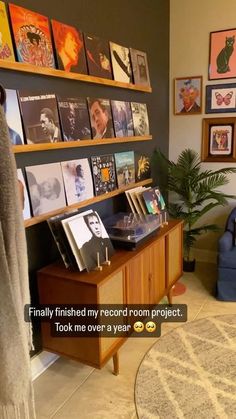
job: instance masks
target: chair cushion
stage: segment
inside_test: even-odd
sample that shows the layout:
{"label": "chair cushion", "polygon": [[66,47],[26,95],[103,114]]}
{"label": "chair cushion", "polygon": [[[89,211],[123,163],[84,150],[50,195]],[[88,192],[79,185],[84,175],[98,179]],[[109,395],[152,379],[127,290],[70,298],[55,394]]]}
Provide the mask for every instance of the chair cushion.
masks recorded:
{"label": "chair cushion", "polygon": [[231,268],[236,269],[236,247],[232,247],[232,249],[227,252],[219,253],[218,258],[218,266],[222,268],[223,267],[227,268]]}
{"label": "chair cushion", "polygon": [[220,238],[218,244],[218,250],[220,253],[223,252],[227,252],[232,249],[233,244],[233,234],[229,231],[225,231],[223,235]]}

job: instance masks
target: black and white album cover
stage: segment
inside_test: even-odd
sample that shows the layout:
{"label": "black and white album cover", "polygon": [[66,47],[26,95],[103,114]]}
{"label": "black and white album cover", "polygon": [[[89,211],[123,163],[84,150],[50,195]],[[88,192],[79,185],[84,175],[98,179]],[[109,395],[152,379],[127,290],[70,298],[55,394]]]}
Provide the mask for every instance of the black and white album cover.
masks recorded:
{"label": "black and white album cover", "polygon": [[78,202],[80,202],[93,197],[93,184],[91,172],[89,162],[87,158],[81,159],[61,162],[61,164],[64,181],[66,196],[68,205]]}
{"label": "black and white album cover", "polygon": [[114,138],[114,131],[110,103],[109,99],[93,98],[87,98],[88,102],[92,132],[93,139]]}
{"label": "black and white album cover", "polygon": [[21,168],[17,169],[17,173],[19,189],[20,199],[22,204],[23,216],[24,220],[30,219],[31,217],[30,207],[28,194],[26,186],[25,181],[22,170]]}
{"label": "black and white album cover", "polygon": [[62,173],[60,163],[51,163],[47,164],[25,167],[26,171],[27,181],[29,189],[31,204],[34,216],[40,215],[66,206],[66,202],[64,188]]}
{"label": "black and white album cover", "polygon": [[59,122],[59,118],[56,98],[55,94],[36,94],[35,92],[19,91],[19,98],[26,139],[28,144],[44,143],[49,142],[54,143],[62,140],[61,132]]}
{"label": "black and white album cover", "polygon": [[116,183],[116,179],[115,162],[114,155],[110,154],[109,155],[95,156],[91,157],[91,166],[94,183],[95,196],[100,195],[107,193],[116,189],[117,187]]}
{"label": "black and white album cover", "polygon": [[21,119],[18,98],[16,90],[10,89],[5,89],[6,95],[6,100],[3,105],[5,113],[9,131],[10,138],[13,145],[20,145],[24,143],[24,140]]}
{"label": "black and white album cover", "polygon": [[88,111],[87,102],[85,98],[78,97],[76,98],[70,98],[58,96],[58,105],[60,117],[63,136],[64,141],[76,141],[86,139],[92,139],[89,115]]}
{"label": "black and white album cover", "polygon": [[116,137],[121,137],[134,136],[134,132],[132,115],[130,103],[128,102],[112,100],[111,103],[113,118],[115,133]]}
{"label": "black and white album cover", "polygon": [[114,79],[114,80],[128,83],[132,83],[133,81],[132,71],[131,64],[129,48],[120,45],[113,42],[110,42],[111,57]]}
{"label": "black and white album cover", "polygon": [[84,34],[85,49],[86,53],[88,68],[90,75],[109,79],[112,79],[112,73],[110,57],[110,53],[108,41],[102,39],[93,35],[88,34]]}
{"label": "black and white album cover", "polygon": [[134,132],[135,136],[142,136],[149,135],[149,122],[147,108],[146,104],[142,103],[131,102],[131,106],[133,118],[134,128]]}
{"label": "black and white album cover", "polygon": [[144,52],[131,48],[130,50],[132,66],[134,79],[134,83],[140,85],[146,86],[150,86],[150,81],[148,65],[147,58],[147,54]]}

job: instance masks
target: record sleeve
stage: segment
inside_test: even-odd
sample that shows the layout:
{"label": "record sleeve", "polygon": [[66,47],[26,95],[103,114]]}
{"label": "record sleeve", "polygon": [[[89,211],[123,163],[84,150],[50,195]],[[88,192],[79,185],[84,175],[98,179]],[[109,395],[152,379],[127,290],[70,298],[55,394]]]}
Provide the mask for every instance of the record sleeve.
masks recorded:
{"label": "record sleeve", "polygon": [[142,103],[131,102],[132,116],[133,116],[134,130],[135,136],[142,136],[149,135],[149,122],[147,108],[146,104]]}
{"label": "record sleeve", "polygon": [[91,132],[89,115],[88,111],[87,102],[85,98],[78,97],[76,98],[70,98],[58,96],[58,105],[60,118],[63,137],[64,141],[75,141],[92,138]]}
{"label": "record sleeve", "polygon": [[147,58],[147,54],[144,52],[131,48],[130,50],[132,66],[134,79],[134,83],[140,85],[146,86],[150,86],[150,81],[148,65]]}
{"label": "record sleeve", "polygon": [[121,188],[127,185],[135,182],[135,172],[134,155],[134,151],[126,151],[128,152],[115,153],[115,161],[117,178],[118,188]]}
{"label": "record sleeve", "polygon": [[94,156],[91,157],[92,174],[93,176],[95,196],[100,195],[107,193],[116,189],[117,187],[116,183],[115,160],[113,154],[108,154],[110,155]]}
{"label": "record sleeve", "polygon": [[163,198],[158,187],[153,187],[148,190],[144,191],[142,195],[149,214],[160,214],[165,208],[165,203]]}
{"label": "record sleeve", "polygon": [[138,153],[135,152],[135,166],[136,182],[143,181],[141,180],[149,179],[151,176],[151,166],[150,157],[144,154]]}
{"label": "record sleeve", "polygon": [[98,37],[88,34],[84,34],[84,38],[86,55],[88,67],[89,75],[110,79],[112,79],[112,74],[110,57],[110,53],[108,41],[106,41]]}
{"label": "record sleeve", "polygon": [[80,159],[68,161],[61,162],[63,176],[67,201],[67,204],[70,205],[77,202],[80,202],[93,197],[93,184],[91,172],[88,159]]}
{"label": "record sleeve", "polygon": [[21,118],[19,106],[18,98],[16,90],[9,89],[5,89],[6,95],[6,100],[3,106],[4,108],[5,113],[9,131],[10,138],[13,145],[20,145],[24,143],[24,141]]}
{"label": "record sleeve", "polygon": [[58,68],[65,71],[69,72],[73,72],[83,74],[87,74],[87,69],[85,53],[83,38],[82,32],[76,28],[63,23],[59,22],[55,20],[51,20],[53,33],[53,37],[55,45],[57,58]]}
{"label": "record sleeve", "polygon": [[116,137],[123,137],[134,136],[134,132],[132,115],[130,103],[129,102],[119,101],[112,100],[111,103],[113,118],[114,128]]}
{"label": "record sleeve", "polygon": [[120,45],[113,42],[110,42],[111,59],[112,63],[112,67],[113,71],[114,79],[115,80],[127,83],[131,83],[133,82],[133,78],[131,64],[129,48]]}
{"label": "record sleeve", "polygon": [[6,61],[15,61],[14,51],[13,48],[11,36],[10,32],[8,19],[6,11],[6,6],[4,2],[0,1],[0,26],[1,30],[0,47],[0,59]]}
{"label": "record sleeve", "polygon": [[110,102],[108,99],[94,98],[88,98],[88,102],[90,118],[92,129],[92,133],[93,139],[112,138],[114,137],[114,131],[111,111]]}
{"label": "record sleeve", "polygon": [[25,181],[22,170],[21,168],[17,169],[17,173],[19,189],[20,197],[22,205],[23,215],[24,220],[30,219],[31,218],[31,214],[29,200],[28,194],[26,186]]}
{"label": "record sleeve", "polygon": [[13,4],[9,4],[9,9],[17,55],[18,61],[42,67],[55,67],[54,57],[53,52],[48,18],[35,12]]}
{"label": "record sleeve", "polygon": [[55,94],[48,93],[42,94],[36,94],[35,92],[19,91],[19,99],[23,122],[27,143],[30,144],[45,143],[49,142],[53,143],[62,141],[56,97]]}

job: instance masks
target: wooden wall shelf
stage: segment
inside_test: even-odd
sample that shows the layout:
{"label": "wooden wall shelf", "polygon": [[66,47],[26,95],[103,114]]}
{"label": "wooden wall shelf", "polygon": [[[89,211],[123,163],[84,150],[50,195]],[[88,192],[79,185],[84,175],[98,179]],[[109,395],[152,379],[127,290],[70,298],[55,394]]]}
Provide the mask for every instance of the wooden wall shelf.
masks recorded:
{"label": "wooden wall shelf", "polygon": [[105,200],[119,195],[125,192],[125,191],[137,186],[144,186],[149,184],[153,182],[151,178],[139,182],[131,184],[130,184],[122,188],[118,189],[115,190],[102,195],[96,196],[92,198],[64,207],[54,211],[37,216],[24,221],[25,228],[26,227],[30,227],[30,226],[38,224],[46,220],[55,215],[61,214],[69,210],[83,208],[89,205],[100,202]]}
{"label": "wooden wall shelf", "polygon": [[137,136],[117,138],[107,138],[95,140],[89,140],[73,141],[67,142],[63,141],[56,143],[47,143],[29,144],[25,144],[13,146],[14,153],[22,153],[38,151],[57,149],[73,148],[80,147],[84,147],[101,145],[108,144],[116,144],[121,143],[134,142],[147,141],[152,140],[152,135],[148,135],[146,136]]}
{"label": "wooden wall shelf", "polygon": [[97,77],[69,72],[65,72],[65,71],[52,68],[48,68],[35,66],[24,63],[18,62],[7,62],[3,60],[0,60],[0,68],[2,69],[38,74],[46,76],[56,77],[68,79],[81,81],[83,82],[92,83],[127,89],[150,93],[152,92],[152,88],[140,85],[136,85],[128,83],[120,82],[113,80]]}

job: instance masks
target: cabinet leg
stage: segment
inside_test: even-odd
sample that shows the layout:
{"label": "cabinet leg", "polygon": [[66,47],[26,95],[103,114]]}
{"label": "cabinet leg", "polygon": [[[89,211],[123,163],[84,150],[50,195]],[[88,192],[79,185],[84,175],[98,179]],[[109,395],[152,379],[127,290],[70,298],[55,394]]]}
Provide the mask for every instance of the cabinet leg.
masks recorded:
{"label": "cabinet leg", "polygon": [[167,298],[168,298],[169,305],[172,305],[173,289],[173,288],[172,286],[167,294]]}
{"label": "cabinet leg", "polygon": [[113,356],[113,374],[117,376],[118,374],[119,376],[119,355],[117,351]]}

